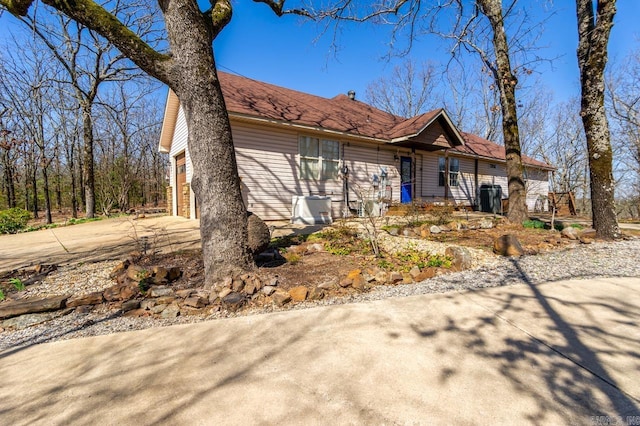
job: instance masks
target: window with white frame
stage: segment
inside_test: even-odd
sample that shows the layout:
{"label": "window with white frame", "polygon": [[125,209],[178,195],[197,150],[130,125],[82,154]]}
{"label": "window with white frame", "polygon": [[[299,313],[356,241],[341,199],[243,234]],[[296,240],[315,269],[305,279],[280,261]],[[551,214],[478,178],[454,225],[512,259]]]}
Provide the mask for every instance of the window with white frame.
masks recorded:
{"label": "window with white frame", "polygon": [[340,154],[340,147],[339,142],[306,136],[299,136],[299,143],[300,169],[300,178],[305,179],[328,180],[333,179],[337,179],[339,170]]}
{"label": "window with white frame", "polygon": [[[449,158],[449,187],[459,186],[459,158]],[[438,156],[438,186],[445,186],[445,169],[446,159],[442,156]]]}

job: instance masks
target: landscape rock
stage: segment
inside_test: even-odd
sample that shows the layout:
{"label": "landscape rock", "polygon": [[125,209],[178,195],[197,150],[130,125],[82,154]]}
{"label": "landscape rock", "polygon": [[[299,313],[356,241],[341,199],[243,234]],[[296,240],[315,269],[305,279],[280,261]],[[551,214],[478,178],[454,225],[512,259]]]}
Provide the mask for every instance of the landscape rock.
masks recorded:
{"label": "landscape rock", "polygon": [[335,287],[335,281],[331,280],[330,280],[320,283],[317,287],[320,289],[327,290],[331,289]]}
{"label": "landscape rock", "polygon": [[73,296],[68,299],[66,303],[66,307],[75,307],[85,305],[92,305],[101,304],[103,301],[103,292],[94,292],[89,294]]}
{"label": "landscape rock", "polygon": [[309,291],[309,293],[307,297],[309,300],[320,300],[324,298],[325,296],[325,292],[321,289],[316,287],[312,287]]}
{"label": "landscape rock", "polygon": [[151,275],[155,284],[163,284],[168,282],[169,280],[168,278],[169,272],[166,268],[159,266],[154,266],[151,271]]}
{"label": "landscape rock", "polygon": [[208,300],[202,297],[197,296],[193,296],[193,297],[186,298],[183,303],[186,306],[188,306],[196,308],[201,308],[207,305],[208,304]]}
{"label": "landscape rock", "polygon": [[222,301],[226,306],[229,310],[236,311],[241,308],[244,304],[246,300],[245,296],[240,293],[236,292],[232,292],[223,297]]}
{"label": "landscape rock", "polygon": [[338,282],[339,286],[345,288],[351,286],[353,282],[353,279],[351,278],[345,277]]}
{"label": "landscape rock", "polygon": [[291,299],[298,302],[306,300],[308,293],[308,288],[304,286],[298,286],[289,290],[289,294],[291,297]]}
{"label": "landscape rock", "polygon": [[256,215],[248,211],[248,248],[252,254],[256,255],[266,250],[270,243],[271,235],[268,227],[263,220]]}
{"label": "landscape rock", "polygon": [[151,299],[146,299],[140,302],[140,308],[145,310],[149,310],[155,306],[156,305],[156,301]]}
{"label": "landscape rock", "polygon": [[168,306],[167,306],[160,314],[162,318],[169,319],[176,318],[180,313],[180,309],[178,305],[173,304]]}
{"label": "landscape rock", "polygon": [[245,284],[243,280],[238,278],[239,279],[234,279],[232,283],[231,288],[233,292],[240,292],[244,290]]}
{"label": "landscape rock", "polygon": [[26,314],[39,313],[58,310],[64,308],[69,296],[65,295],[46,298],[36,298],[14,301],[6,301],[0,305],[0,319],[5,319]]}
{"label": "landscape rock", "polygon": [[181,289],[183,290],[178,290],[174,293],[179,297],[185,299],[191,296],[194,292],[194,290],[190,289]]}
{"label": "landscape rock", "polygon": [[395,227],[392,227],[387,230],[387,231],[390,235],[395,236],[397,236],[399,233],[399,228]]}
{"label": "landscape rock", "polygon": [[389,279],[389,274],[385,271],[379,271],[375,276],[375,281],[377,281],[379,283],[386,283]]}
{"label": "landscape rock", "polygon": [[562,228],[561,234],[562,236],[571,240],[575,240],[579,239],[579,232],[576,228],[569,226]]}
{"label": "landscape rock", "polygon": [[402,283],[405,284],[410,284],[414,282],[414,280],[411,274],[405,272],[405,273],[402,274],[403,280],[402,278]]}
{"label": "landscape rock", "polygon": [[156,300],[156,304],[164,304],[168,305],[174,302],[176,298],[172,295],[168,296],[162,296],[155,299]]}
{"label": "landscape rock", "polygon": [[360,275],[355,276],[352,280],[351,286],[355,289],[360,290],[364,290],[366,285],[366,281],[362,274],[358,274]]}
{"label": "landscape rock", "polygon": [[479,223],[479,228],[482,229],[492,229],[494,226],[493,220],[489,218],[483,218]]}
{"label": "landscape rock", "polygon": [[493,249],[494,253],[504,256],[512,257],[513,256],[520,256],[524,255],[524,250],[522,246],[518,240],[514,235],[510,234],[506,234],[499,237],[494,240]]}
{"label": "landscape rock", "polygon": [[291,301],[291,297],[288,292],[278,289],[271,296],[274,303],[278,306],[283,306],[287,303]]}
{"label": "landscape rock", "polygon": [[415,277],[414,278],[416,282],[420,282],[434,277],[437,273],[438,269],[433,267],[428,267],[423,270]]}
{"label": "landscape rock", "polygon": [[430,233],[433,234],[438,234],[442,232],[441,228],[436,225],[432,225],[429,229]]}
{"label": "landscape rock", "polygon": [[148,293],[148,297],[152,297],[173,296],[174,292],[172,288],[167,286],[153,286],[149,288]]}
{"label": "landscape rock", "polygon": [[168,305],[164,304],[157,304],[150,308],[150,311],[155,314],[159,314],[160,313],[166,309]]}
{"label": "landscape rock", "polygon": [[151,276],[151,272],[142,267],[138,265],[130,265],[126,271],[126,277],[133,281],[138,282]]}
{"label": "landscape rock", "polygon": [[110,278],[114,279],[119,276],[123,274],[130,265],[131,263],[128,259],[121,262],[113,268],[110,274]]}
{"label": "landscape rock", "polygon": [[421,271],[419,267],[418,266],[414,266],[410,269],[409,273],[414,279],[418,276],[420,275]]}
{"label": "landscape rock", "polygon": [[452,265],[455,269],[459,270],[463,270],[470,269],[473,265],[473,259],[471,253],[467,248],[458,246],[450,246],[445,249],[445,255],[452,258]]}
{"label": "landscape rock", "polygon": [[389,277],[389,281],[392,283],[396,283],[399,282],[403,280],[403,277],[401,273],[394,271],[393,273],[392,271]]}
{"label": "landscape rock", "polygon": [[123,312],[127,312],[136,309],[140,308],[140,301],[136,300],[128,300],[124,302],[123,301],[121,308]]}
{"label": "landscape rock", "polygon": [[224,288],[218,293],[217,297],[221,298],[219,299],[224,299],[225,297],[231,293],[232,293],[232,290],[229,288]]}
{"label": "landscape rock", "polygon": [[268,286],[263,287],[262,291],[266,296],[270,296],[271,295],[275,292],[276,288],[272,286],[268,285]]}

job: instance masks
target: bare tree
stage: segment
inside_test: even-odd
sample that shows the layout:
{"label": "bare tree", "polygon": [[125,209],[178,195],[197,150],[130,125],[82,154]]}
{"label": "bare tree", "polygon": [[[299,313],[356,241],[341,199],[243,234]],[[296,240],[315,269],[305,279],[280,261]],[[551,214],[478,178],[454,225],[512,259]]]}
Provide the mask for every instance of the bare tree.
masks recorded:
{"label": "bare tree", "polygon": [[604,72],[608,57],[608,42],[616,9],[616,0],[610,0],[587,0],[576,0],[579,43],[577,52],[581,84],[581,115],[587,142],[591,193],[593,226],[598,237],[608,239],[620,237],[620,232],[617,220],[614,198],[615,184],[613,177],[613,159],[609,127],[604,104]]}
{"label": "bare tree", "polygon": [[612,124],[612,145],[617,146],[620,153],[618,161],[623,167],[622,179],[618,181],[619,185],[616,191],[618,194],[625,193],[628,202],[640,205],[640,48],[636,50],[608,70],[606,81],[607,89],[606,93],[607,109],[611,116]]}
{"label": "bare tree", "polygon": [[395,67],[389,77],[381,77],[368,85],[366,89],[365,97],[368,103],[380,109],[401,117],[409,118],[439,107],[436,103],[435,89],[436,68],[430,63],[416,64],[413,60],[407,59],[402,64]]}
{"label": "bare tree", "polygon": [[[209,281],[253,268],[255,264],[247,247],[247,213],[242,200],[236,160],[229,120],[216,70],[212,42],[231,20],[232,8],[229,0],[212,0],[210,9],[202,12],[195,0],[161,0],[158,7],[162,10],[171,53],[160,52],[135,33],[135,29],[92,0],[69,2],[62,0],[43,0],[43,2],[104,37],[143,70],[167,85],[175,92],[184,110],[189,130],[188,144],[193,164],[192,187],[201,206],[201,230],[205,275]],[[15,16],[26,16],[33,4],[33,0],[0,0],[0,4]],[[290,12],[283,10],[284,1],[269,2],[269,6],[279,16]],[[147,10],[138,8],[138,14],[145,15]],[[307,14],[303,9],[296,14]]]}
{"label": "bare tree", "polygon": [[[101,86],[106,82],[133,79],[136,70],[122,54],[116,52],[114,46],[80,24],[71,20],[60,13],[54,13],[58,25],[53,25],[43,18],[41,10],[39,17],[27,15],[20,18],[32,31],[32,32],[49,50],[54,58],[60,63],[65,77],[62,81],[70,85],[83,115],[83,181],[86,216],[92,218],[95,214],[94,134],[93,125],[93,107]],[[129,9],[118,2],[113,13],[122,15],[128,19]],[[140,31],[140,26],[135,27]]]}

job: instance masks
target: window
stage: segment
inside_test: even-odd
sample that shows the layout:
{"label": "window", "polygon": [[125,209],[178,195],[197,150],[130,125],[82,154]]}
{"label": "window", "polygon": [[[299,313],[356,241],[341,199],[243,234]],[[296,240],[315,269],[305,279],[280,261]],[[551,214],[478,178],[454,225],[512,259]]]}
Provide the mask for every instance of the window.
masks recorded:
{"label": "window", "polygon": [[340,157],[340,147],[337,141],[326,140],[305,136],[300,136],[299,141],[300,169],[300,177],[303,179],[315,179],[324,180],[335,179],[338,177]]}
{"label": "window", "polygon": [[[449,158],[449,186],[459,186],[459,158]],[[438,159],[438,186],[445,186],[445,157],[441,156]]]}

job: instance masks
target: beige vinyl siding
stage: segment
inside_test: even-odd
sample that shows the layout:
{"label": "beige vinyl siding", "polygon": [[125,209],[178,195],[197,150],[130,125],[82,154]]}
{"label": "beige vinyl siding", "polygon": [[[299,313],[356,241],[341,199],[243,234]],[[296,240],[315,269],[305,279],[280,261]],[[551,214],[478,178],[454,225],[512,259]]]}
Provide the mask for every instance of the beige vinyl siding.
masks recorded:
{"label": "beige vinyl siding", "polygon": [[440,154],[436,152],[423,152],[422,177],[422,188],[420,194],[421,198],[425,199],[425,201],[429,201],[429,199],[444,198],[445,192],[445,188],[438,185],[438,158]]}
{"label": "beige vinyl siding", "polygon": [[[181,106],[179,109],[171,145],[171,149],[169,154],[170,158],[170,185],[173,189],[174,193],[173,196],[172,215],[177,215],[177,200],[176,191],[178,190],[176,187],[176,168],[175,157],[179,154],[187,150],[188,138],[188,133],[185,115]],[[193,169],[190,157],[187,152],[186,159],[186,181],[190,183],[193,173]]]}
{"label": "beige vinyl siding", "polygon": [[[344,163],[349,169],[349,197],[350,201],[355,201],[362,197],[370,198],[376,195],[377,191],[373,188],[372,181],[373,174],[380,176],[381,172],[381,167],[386,167],[388,175],[387,184],[391,186],[392,196],[393,201],[400,201],[400,175],[398,169],[398,163],[394,159],[394,151],[383,150],[374,145],[361,145],[353,143],[348,143],[343,147],[344,159]],[[398,155],[408,155],[411,153],[400,153]]]}
{"label": "beige vinyl siding", "polygon": [[[548,197],[549,190],[548,171],[544,170],[527,168],[526,192],[527,191],[526,201],[529,211],[535,211],[536,203],[539,197]],[[548,203],[543,203],[544,212],[548,210]]]}
{"label": "beige vinyl siding", "polygon": [[475,203],[476,190],[475,185],[475,160],[470,158],[450,157],[451,158],[458,158],[459,162],[459,175],[458,179],[459,185],[449,187],[450,196],[454,199],[457,204],[468,205],[474,205]]}
{"label": "beige vinyl siding", "polygon": [[[483,184],[500,185],[502,189],[502,198],[508,198],[508,180],[506,174],[506,166],[504,163],[494,162],[489,162],[485,160],[479,160],[478,173],[478,184],[480,188]],[[491,168],[490,164],[495,164],[497,168]]]}
{"label": "beige vinyl siding", "polygon": [[332,214],[334,218],[340,216],[342,197],[342,183],[340,179],[329,180],[301,179],[299,175],[298,132],[257,126],[232,121],[232,130],[239,172],[242,182],[243,195],[248,209],[266,220],[274,220],[291,219],[292,196],[324,195],[332,197]]}

